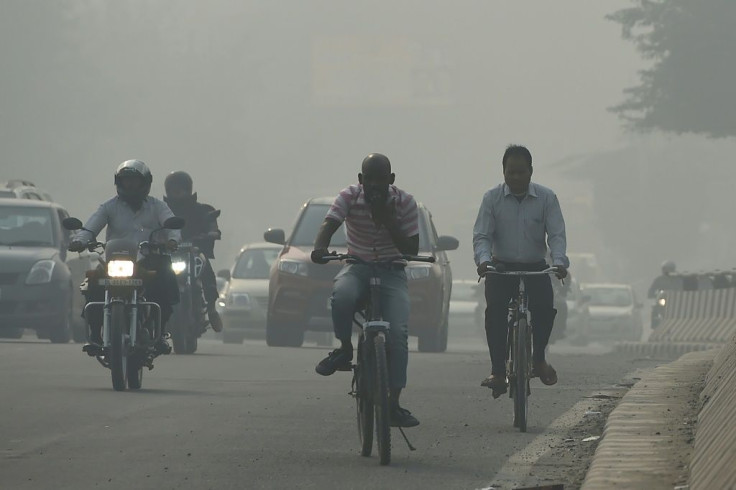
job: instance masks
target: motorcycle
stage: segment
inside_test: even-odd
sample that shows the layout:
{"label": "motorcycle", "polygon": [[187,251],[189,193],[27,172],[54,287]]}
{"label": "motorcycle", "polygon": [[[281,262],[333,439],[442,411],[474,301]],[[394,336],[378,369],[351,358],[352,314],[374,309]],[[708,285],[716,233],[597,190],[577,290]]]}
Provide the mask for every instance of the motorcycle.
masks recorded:
{"label": "motorcycle", "polygon": [[658,290],[655,295],[655,301],[652,306],[651,313],[651,329],[655,329],[662,321],[666,304],[666,298],[663,290]]}
{"label": "motorcycle", "polygon": [[176,354],[192,354],[197,351],[198,339],[205,331],[209,324],[206,317],[206,306],[203,295],[200,277],[205,264],[205,260],[198,248],[189,242],[181,242],[176,253],[172,255],[172,267],[176,275],[180,293],[180,302],[175,307],[169,323],[172,337],[173,349]]}
{"label": "motorcycle", "polygon": [[[144,297],[144,279],[156,273],[139,266],[138,256],[139,252],[144,256],[152,254],[164,255],[167,251],[166,245],[153,243],[153,234],[164,229],[173,230],[183,228],[185,222],[183,218],[171,217],[165,221],[163,227],[152,232],[148,240],[138,244],[122,239],[114,239],[104,243],[93,241],[86,246],[88,251],[104,253],[104,260],[100,258],[104,271],[90,271],[87,277],[88,281],[96,280],[105,290],[105,302],[88,302],[84,308],[85,316],[90,308],[103,308],[102,346],[87,344],[84,349],[90,356],[94,356],[99,363],[110,370],[114,390],[141,389],[144,368],[153,369],[152,361],[156,356],[155,345],[162,335],[161,308],[157,303],[147,301]],[[81,220],[76,218],[66,218],[62,224],[69,231],[84,230]]]}

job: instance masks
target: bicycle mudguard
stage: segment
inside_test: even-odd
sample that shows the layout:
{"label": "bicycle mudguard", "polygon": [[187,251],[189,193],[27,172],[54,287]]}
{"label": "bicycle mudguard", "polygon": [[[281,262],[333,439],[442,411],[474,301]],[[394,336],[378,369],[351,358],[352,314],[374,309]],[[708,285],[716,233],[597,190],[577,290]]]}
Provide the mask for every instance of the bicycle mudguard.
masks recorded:
{"label": "bicycle mudguard", "polygon": [[368,321],[363,324],[364,332],[387,332],[390,328],[390,323],[385,321]]}

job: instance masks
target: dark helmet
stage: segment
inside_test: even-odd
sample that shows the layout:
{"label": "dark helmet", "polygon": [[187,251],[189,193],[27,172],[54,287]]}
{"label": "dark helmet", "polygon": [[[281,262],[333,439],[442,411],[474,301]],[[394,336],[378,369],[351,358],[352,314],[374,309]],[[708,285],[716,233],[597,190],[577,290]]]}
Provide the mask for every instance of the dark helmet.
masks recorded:
{"label": "dark helmet", "polygon": [[[149,195],[152,181],[152,175],[146,164],[140,160],[135,159],[125,161],[119,165],[116,171],[114,180],[117,190],[118,196],[127,201],[134,202],[141,202]],[[124,188],[121,184],[121,178],[129,177],[140,178],[143,184],[140,188],[132,190]]]}
{"label": "dark helmet", "polygon": [[175,171],[166,176],[164,184],[166,193],[169,194],[175,189],[185,190],[188,195],[191,195],[193,190],[193,181],[190,175],[183,171]]}
{"label": "dark helmet", "polygon": [[668,275],[674,273],[676,269],[676,265],[673,261],[669,260],[666,261],[661,264],[662,274]]}

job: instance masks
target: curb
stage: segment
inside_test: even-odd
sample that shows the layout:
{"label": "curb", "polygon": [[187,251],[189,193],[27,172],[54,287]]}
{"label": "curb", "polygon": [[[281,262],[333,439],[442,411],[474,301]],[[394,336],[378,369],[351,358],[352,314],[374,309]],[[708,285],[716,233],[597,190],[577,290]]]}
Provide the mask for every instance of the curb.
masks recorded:
{"label": "curb", "polygon": [[[693,453],[693,435],[700,393],[706,376],[718,351],[709,350],[687,354],[674,362],[659,367],[645,374],[624,397],[608,418],[602,440],[595,453],[589,470],[581,488],[585,490],[607,490],[613,488],[657,490],[671,490],[674,486],[686,484],[688,477],[688,466]],[[673,431],[673,424],[678,427]]]}
{"label": "curb", "polygon": [[658,359],[670,359],[674,360],[690,352],[703,351],[722,348],[724,344],[720,343],[698,342],[618,342],[615,347],[615,351],[626,355],[638,357],[646,357]]}

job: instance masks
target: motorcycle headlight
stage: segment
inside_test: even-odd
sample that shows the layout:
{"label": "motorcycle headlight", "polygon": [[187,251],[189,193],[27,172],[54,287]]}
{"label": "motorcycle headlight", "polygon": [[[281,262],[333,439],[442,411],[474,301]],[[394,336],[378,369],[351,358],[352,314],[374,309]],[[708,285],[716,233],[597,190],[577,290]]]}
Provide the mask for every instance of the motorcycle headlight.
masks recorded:
{"label": "motorcycle headlight", "polygon": [[129,260],[111,260],[108,264],[107,271],[109,277],[114,278],[123,278],[132,277],[134,273],[134,262]]}
{"label": "motorcycle headlight", "polygon": [[40,260],[33,265],[26,279],[26,285],[45,284],[51,281],[55,264],[54,260]]}
{"label": "motorcycle headlight", "polygon": [[298,275],[307,276],[307,264],[303,262],[292,260],[285,259],[278,262],[278,270],[285,273]]}
{"label": "motorcycle headlight", "polygon": [[410,280],[424,279],[429,277],[431,270],[431,266],[410,266],[405,269],[407,277]]}
{"label": "motorcycle headlight", "polygon": [[661,306],[665,306],[666,304],[666,300],[665,298],[661,298],[656,302]]}
{"label": "motorcycle headlight", "polygon": [[173,261],[172,264],[172,268],[175,273],[177,275],[183,272],[187,269],[187,263],[184,261]]}

